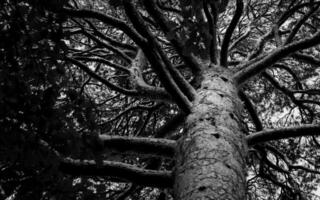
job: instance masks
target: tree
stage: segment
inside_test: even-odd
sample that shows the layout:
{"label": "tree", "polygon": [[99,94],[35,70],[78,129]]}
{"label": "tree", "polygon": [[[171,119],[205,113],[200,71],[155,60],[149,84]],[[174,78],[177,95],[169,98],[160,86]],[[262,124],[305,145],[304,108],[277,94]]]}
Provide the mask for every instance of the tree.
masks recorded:
{"label": "tree", "polygon": [[[0,193],[5,197],[56,199],[127,199],[235,199],[315,199],[320,198],[314,193],[320,181],[319,138],[319,81],[318,77],[320,33],[318,29],[320,2],[310,0],[234,1],[202,0],[158,0],[86,1],[75,0],[71,1],[4,1],[1,16],[7,20],[1,24],[6,39],[13,37],[8,33],[20,30],[17,37],[0,49],[5,58],[2,62],[1,97],[1,105],[5,111],[1,116],[1,126],[5,130],[1,137],[1,172]],[[32,66],[40,66],[40,77],[34,75],[28,64],[33,62]],[[29,15],[44,23],[42,27],[27,20]],[[37,38],[43,28],[50,28],[48,32]],[[30,55],[25,53],[29,47],[37,50]]]}

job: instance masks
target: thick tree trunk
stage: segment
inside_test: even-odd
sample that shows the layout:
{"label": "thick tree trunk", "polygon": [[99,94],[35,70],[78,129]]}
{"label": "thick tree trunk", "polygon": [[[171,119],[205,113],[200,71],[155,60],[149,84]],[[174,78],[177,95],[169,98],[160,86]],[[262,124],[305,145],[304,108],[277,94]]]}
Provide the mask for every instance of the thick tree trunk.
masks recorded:
{"label": "thick tree trunk", "polygon": [[246,147],[244,129],[241,122],[241,116],[242,104],[237,95],[237,91],[231,78],[231,73],[224,69],[215,70],[211,69],[205,75],[201,88],[198,91],[198,96],[194,104],[194,109],[187,119],[185,126],[185,133],[178,143],[176,168],[175,173],[174,195],[176,200],[235,200],[245,200],[245,192],[246,172],[245,167]]}

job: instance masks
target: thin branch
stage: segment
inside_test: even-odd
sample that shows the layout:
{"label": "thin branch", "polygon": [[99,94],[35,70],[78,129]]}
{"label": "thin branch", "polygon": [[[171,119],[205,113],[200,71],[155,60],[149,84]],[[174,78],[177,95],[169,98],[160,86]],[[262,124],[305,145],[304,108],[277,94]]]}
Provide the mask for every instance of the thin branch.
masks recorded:
{"label": "thin branch", "polygon": [[301,102],[301,100],[299,100],[295,97],[293,92],[287,88],[283,86],[269,74],[267,72],[263,72],[262,75],[265,78],[277,89],[282,92],[288,97],[289,97],[291,101],[299,107],[305,109],[310,113],[310,117],[313,117],[313,113],[312,110]]}
{"label": "thin branch", "polygon": [[300,19],[293,29],[290,34],[287,38],[284,44],[286,44],[284,45],[291,43],[293,39],[299,30],[302,25],[308,20],[310,16],[318,10],[319,6],[318,4],[316,7],[314,7],[306,14]]}
{"label": "thin branch", "polygon": [[98,38],[92,34],[83,30],[83,34],[94,41],[95,42],[99,45],[100,45],[113,52],[114,52],[120,56],[126,63],[130,63],[131,62],[131,58],[127,55],[121,50],[116,48],[117,47],[113,47],[113,46],[102,41]]}
{"label": "thin branch", "polygon": [[85,20],[89,25],[92,29],[93,31],[96,35],[109,43],[114,46],[118,46],[118,47],[133,51],[136,51],[137,49],[138,48],[129,44],[123,43],[109,37],[105,34],[104,34],[98,30],[98,29],[91,21],[87,20]]}
{"label": "thin branch", "polygon": [[88,67],[82,63],[74,59],[69,57],[65,57],[66,60],[77,66],[87,73],[90,76],[98,81],[102,83],[108,87],[113,90],[124,94],[133,96],[137,96],[138,92],[133,90],[128,90],[117,86],[111,83],[107,80],[97,74]]}
{"label": "thin branch", "polygon": [[158,107],[158,105],[152,106],[145,106],[140,105],[136,106],[130,107],[121,112],[112,118],[105,122],[99,125],[99,126],[103,126],[107,124],[111,123],[118,119],[119,119],[123,116],[133,111],[138,110],[148,110],[148,111],[152,110],[157,107]]}
{"label": "thin branch", "polygon": [[300,9],[305,8],[303,7],[313,6],[313,5],[315,6],[320,5],[320,1],[314,2],[310,1],[310,2],[300,4],[293,7],[285,12],[279,19],[278,24],[279,26],[284,23],[287,19],[297,11]]}
{"label": "thin branch", "polygon": [[249,27],[243,35],[238,38],[230,45],[229,50],[230,51],[235,48],[238,44],[249,36],[251,30],[251,26],[249,26]]}
{"label": "thin branch", "polygon": [[292,170],[303,170],[309,173],[318,174],[320,174],[320,170],[315,169],[311,169],[302,165],[289,165],[289,169]]}
{"label": "thin branch", "polygon": [[127,73],[130,73],[130,70],[127,68],[125,66],[114,63],[102,58],[93,57],[83,56],[74,56],[76,57],[72,57],[77,60],[81,60],[89,62],[96,62],[107,65],[107,66],[114,67],[112,68],[117,69],[123,71]]}
{"label": "thin branch", "polygon": [[295,93],[299,93],[311,95],[320,95],[320,90],[318,89],[307,89],[305,90],[294,90],[291,92]]}
{"label": "thin branch", "polygon": [[296,82],[296,84],[297,88],[302,89],[303,87],[303,86],[298,76],[297,75],[291,68],[284,64],[280,64],[278,63],[274,65],[275,68],[279,68],[284,70],[288,72]]}
{"label": "thin branch", "polygon": [[129,26],[128,26],[126,22],[120,20],[106,14],[103,14],[95,11],[83,9],[74,9],[64,8],[59,11],[60,12],[69,16],[80,18],[91,18],[99,20],[103,22],[121,30],[129,36],[136,44],[140,45],[144,45],[146,41],[143,37]]}
{"label": "thin branch", "polygon": [[[75,59],[74,58],[66,57],[65,59],[73,64],[77,66],[84,71],[91,77],[105,85],[112,90],[129,96],[140,97],[147,97],[153,100],[158,101],[172,102],[173,99],[171,97],[163,88],[159,88],[145,84],[140,84],[138,88],[137,89],[139,90],[131,90],[120,87],[110,82],[106,79],[100,76],[89,68],[89,67]],[[103,59],[88,58],[84,60],[91,61],[98,61],[109,65],[115,67],[121,67],[121,66],[111,63]]]}
{"label": "thin branch", "polygon": [[291,55],[292,57],[296,59],[304,62],[311,65],[319,66],[320,64],[320,60],[315,58],[315,57],[308,55],[307,55],[300,53],[295,53]]}
{"label": "thin branch", "polygon": [[274,140],[286,139],[288,138],[306,136],[311,136],[320,135],[320,126],[318,125],[301,125],[303,126],[293,127],[289,127],[276,129],[261,131],[248,136],[246,138],[248,145],[253,145]]}

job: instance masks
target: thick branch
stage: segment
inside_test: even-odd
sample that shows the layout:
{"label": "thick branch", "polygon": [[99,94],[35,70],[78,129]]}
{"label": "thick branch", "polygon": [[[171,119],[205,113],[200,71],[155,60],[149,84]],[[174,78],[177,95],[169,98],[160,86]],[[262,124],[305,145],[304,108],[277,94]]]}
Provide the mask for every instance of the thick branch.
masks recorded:
{"label": "thick branch", "polygon": [[250,115],[251,118],[255,126],[256,130],[256,131],[260,131],[264,128],[263,127],[261,120],[260,120],[258,115],[253,105],[250,100],[243,91],[239,91],[238,93],[240,98],[244,103],[245,107]]}
{"label": "thick branch", "polygon": [[229,26],[226,31],[221,48],[220,59],[220,65],[224,67],[227,67],[228,61],[227,63],[228,54],[228,50],[230,41],[235,28],[236,28],[236,26],[239,21],[243,11],[243,1],[241,0],[237,0],[236,6],[236,10],[231,22]]}
{"label": "thick branch", "polygon": [[154,0],[143,0],[144,4],[148,12],[159,25],[162,30],[166,35],[167,36],[174,33],[174,37],[167,37],[167,38],[172,44],[186,64],[186,65],[190,67],[195,74],[195,75],[200,71],[200,67],[199,64],[192,54],[185,55],[184,48],[183,44],[179,41],[179,37],[168,25],[168,21],[158,8]]}
{"label": "thick branch", "polygon": [[234,76],[235,81],[239,84],[244,84],[242,83],[246,82],[252,77],[258,74],[265,69],[275,63],[279,60],[287,56],[296,51],[301,50],[315,46],[319,44],[320,42],[320,31],[315,34],[312,37],[295,42],[278,49],[273,52],[268,56],[252,64],[236,73]]}
{"label": "thick branch", "polygon": [[156,139],[157,138],[161,138],[166,137],[171,133],[177,129],[185,120],[187,115],[183,113],[180,113],[176,115],[165,124],[159,128],[155,134]]}
{"label": "thick branch", "polygon": [[116,136],[100,135],[99,138],[103,144],[104,148],[114,150],[122,153],[127,152],[133,152],[145,154],[149,154],[169,157],[173,157],[175,150],[176,142],[172,140],[164,139],[147,138],[143,137],[128,137]]}
{"label": "thick branch", "polygon": [[[172,72],[172,68],[166,60],[164,55],[159,46],[155,40],[152,34],[143,22],[143,21],[140,15],[136,10],[132,4],[132,3],[128,1],[124,1],[123,4],[125,8],[126,13],[132,22],[133,25],[138,31],[140,33],[148,39],[148,46],[142,45],[141,47],[144,53],[149,60],[164,87],[172,96],[182,110],[188,114],[191,110],[191,103],[188,98],[179,86],[186,86],[182,82],[178,85],[174,78]],[[187,88],[183,88],[184,89],[188,90]]]}
{"label": "thick branch", "polygon": [[261,131],[251,135],[247,136],[246,138],[248,145],[254,145],[259,143],[266,142],[274,140],[285,139],[293,137],[310,136],[320,135],[320,126],[316,125],[302,125],[304,126],[294,127],[289,127],[276,129]]}
{"label": "thick branch", "polygon": [[[210,59],[213,64],[217,64],[218,60],[218,39],[217,30],[218,30],[217,26],[219,9],[217,3],[218,2],[210,2],[211,11],[209,14],[212,15],[212,20],[207,21],[212,24],[209,24],[209,32],[212,37],[210,43]],[[208,16],[208,14],[206,15]],[[206,9],[205,10],[206,12]]]}
{"label": "thick branch", "polygon": [[61,162],[59,168],[61,172],[72,175],[77,176],[105,176],[111,178],[111,180],[127,182],[131,182],[137,184],[145,186],[154,187],[171,187],[173,183],[171,172],[165,171],[146,170],[141,168],[136,167],[136,166],[118,162],[104,161],[101,163],[97,163],[94,161],[85,160],[81,161],[68,158]]}

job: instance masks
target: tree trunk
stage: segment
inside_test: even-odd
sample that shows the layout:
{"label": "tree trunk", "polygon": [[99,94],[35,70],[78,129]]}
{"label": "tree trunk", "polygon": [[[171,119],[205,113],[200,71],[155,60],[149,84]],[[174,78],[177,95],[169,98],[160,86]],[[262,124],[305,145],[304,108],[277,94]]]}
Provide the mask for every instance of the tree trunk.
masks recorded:
{"label": "tree trunk", "polygon": [[206,73],[201,87],[198,91],[198,96],[194,104],[194,109],[187,119],[185,125],[185,135],[178,141],[177,158],[175,173],[174,195],[176,200],[205,200],[209,199],[214,200],[244,200],[246,188],[245,186],[246,180],[245,159],[246,155],[246,143],[244,139],[245,133],[241,120],[242,103],[237,95],[237,90],[232,80],[230,72],[226,69],[214,69],[210,68]]}

